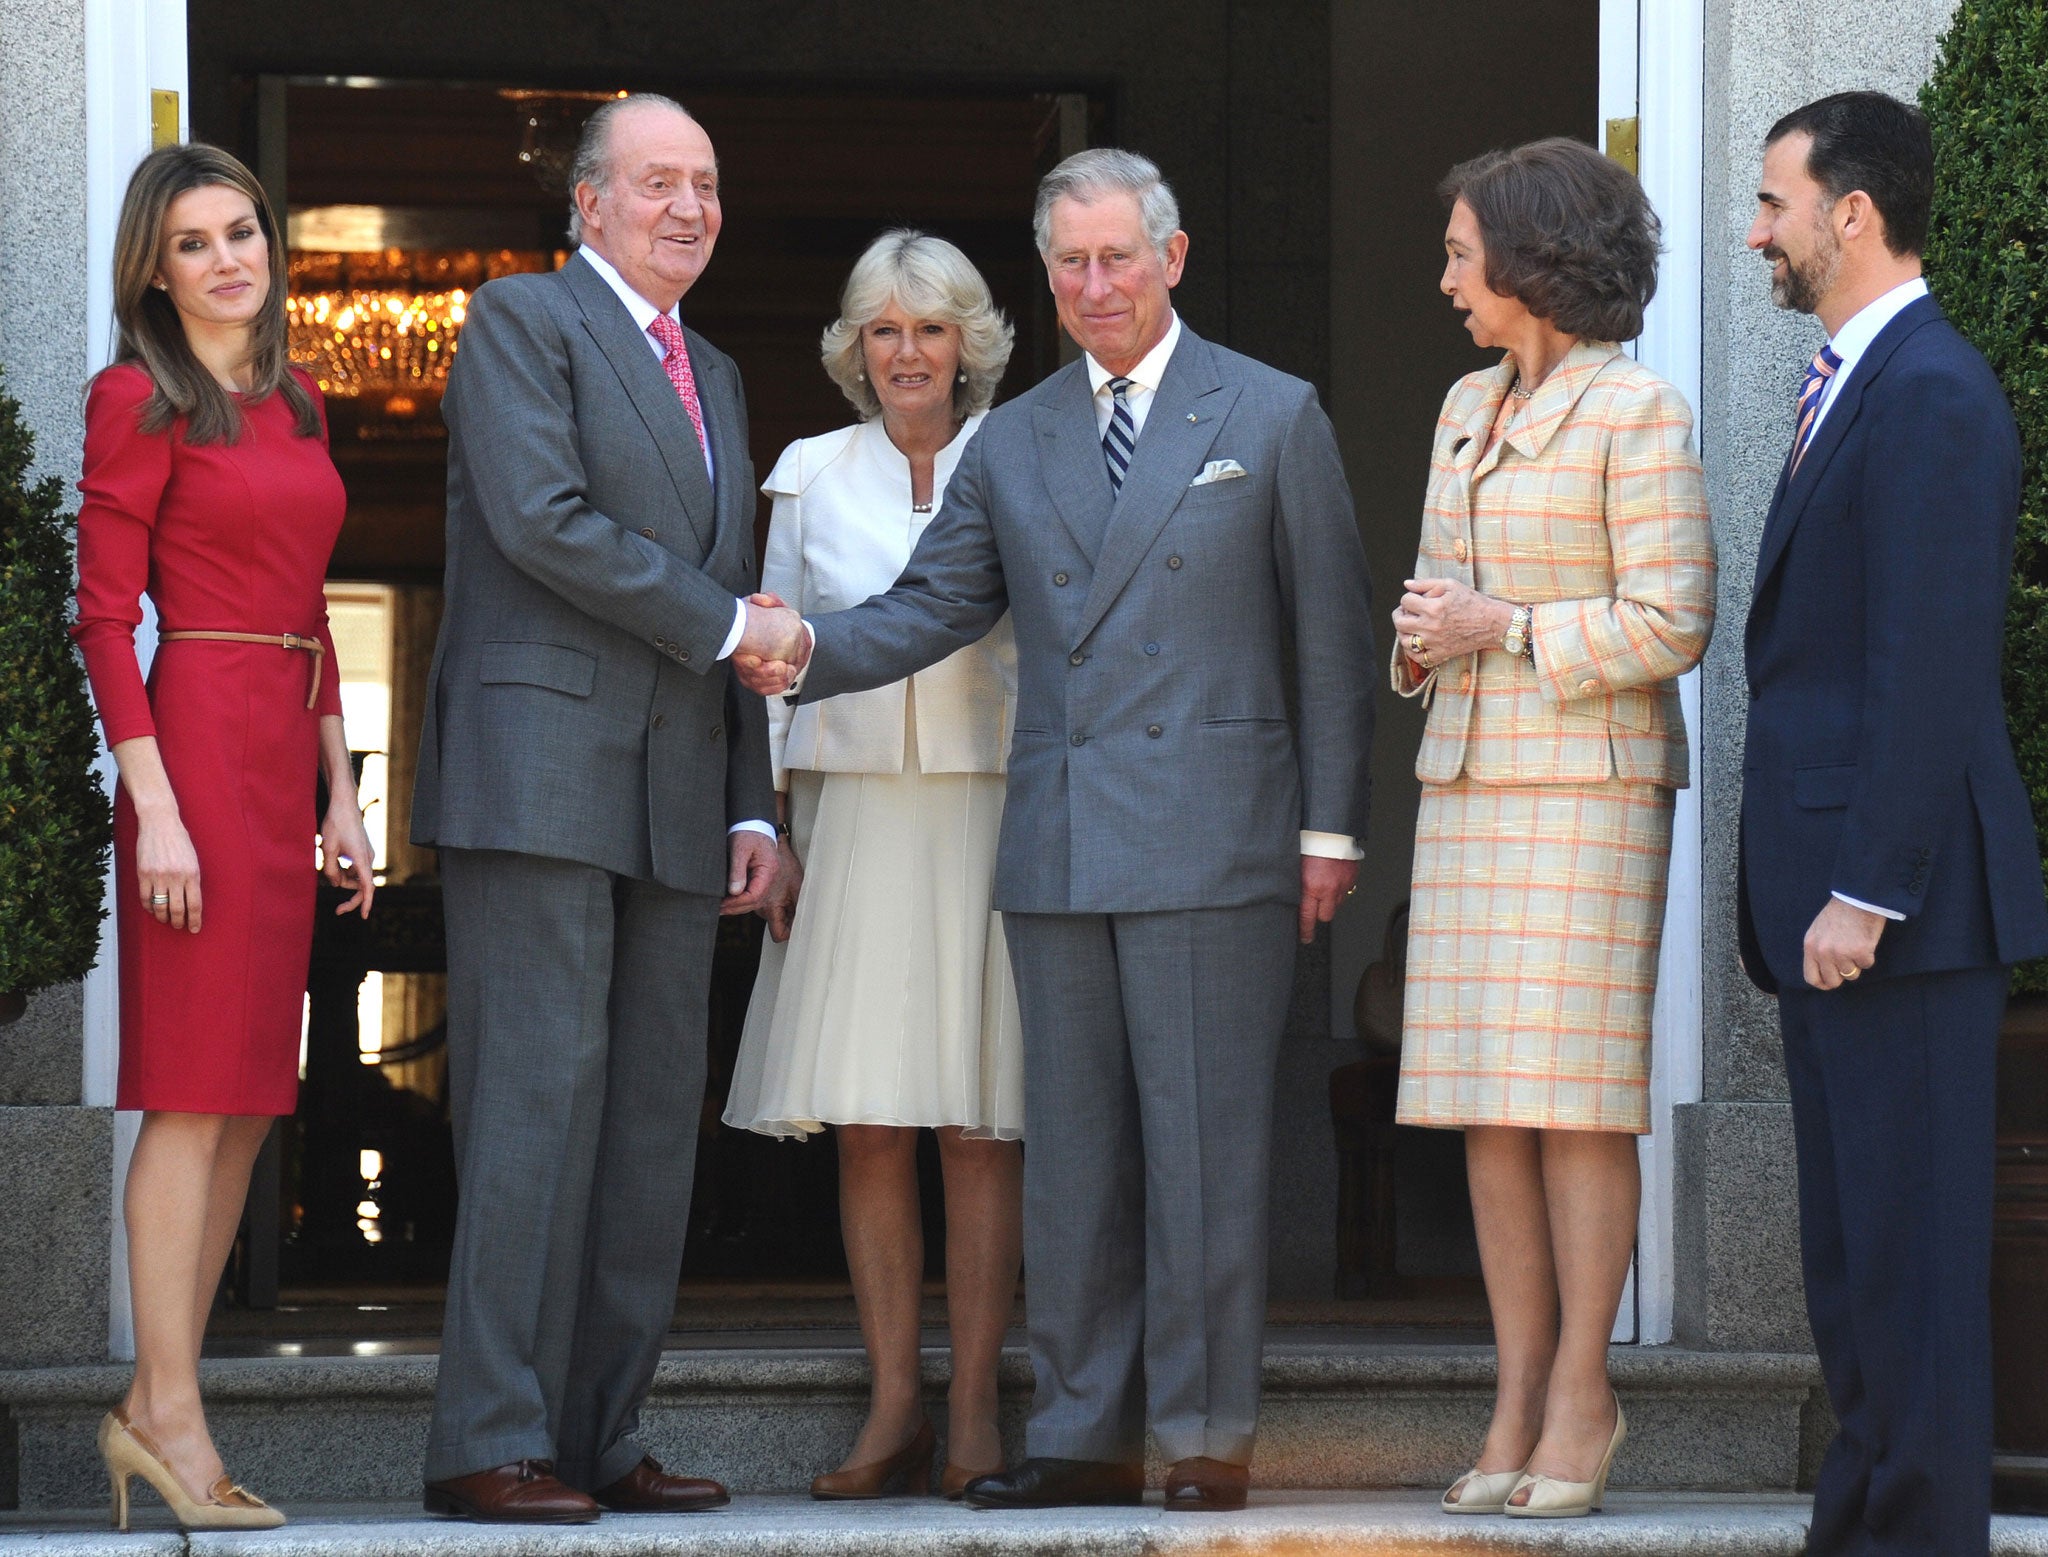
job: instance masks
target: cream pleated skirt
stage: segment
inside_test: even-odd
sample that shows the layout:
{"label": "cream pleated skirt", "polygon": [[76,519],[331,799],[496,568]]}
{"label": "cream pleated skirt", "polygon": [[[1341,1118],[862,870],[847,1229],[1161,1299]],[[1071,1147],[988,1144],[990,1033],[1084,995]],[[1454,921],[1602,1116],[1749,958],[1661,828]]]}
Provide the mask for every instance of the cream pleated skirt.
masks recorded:
{"label": "cream pleated skirt", "polygon": [[790,940],[780,945],[766,939],[725,1113],[725,1124],[777,1136],[808,1136],[828,1124],[959,1126],[972,1138],[1020,1139],[1024,1123],[1020,1024],[1000,916],[989,908],[1006,780],[997,773],[920,774],[912,734],[902,774],[789,772],[790,837],[806,871]]}
{"label": "cream pleated skirt", "polygon": [[1503,1125],[1645,1133],[1648,1129],[1652,1010],[1664,912],[1674,804],[1671,788],[1612,780],[1594,784],[1484,785],[1463,778],[1448,784],[1424,783],[1416,835],[1397,1117],[1401,1123],[1430,1126]]}

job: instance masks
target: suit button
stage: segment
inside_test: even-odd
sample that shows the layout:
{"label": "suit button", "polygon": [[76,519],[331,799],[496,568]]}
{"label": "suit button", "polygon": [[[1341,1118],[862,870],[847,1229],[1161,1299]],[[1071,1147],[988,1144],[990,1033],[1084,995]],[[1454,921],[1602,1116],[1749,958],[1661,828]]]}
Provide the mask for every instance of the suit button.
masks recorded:
{"label": "suit button", "polygon": [[657,714],[652,721],[653,728],[660,729],[665,726],[665,715]]}
{"label": "suit button", "polygon": [[1065,572],[1055,572],[1052,577],[1052,581],[1056,586],[1063,587],[1067,585],[1069,581],[1069,575]]}
{"label": "suit button", "polygon": [[1177,555],[1170,555],[1166,561],[1166,566],[1171,570],[1179,570],[1183,565],[1182,558]]}
{"label": "suit button", "polygon": [[1453,548],[1453,555],[1456,561],[1463,563],[1468,559],[1468,546],[1466,541],[1461,538],[1455,541]]}
{"label": "suit button", "polygon": [[639,533],[643,538],[655,539],[655,531],[651,528],[642,528]]}
{"label": "suit button", "polygon": [[1144,652],[1148,655],[1156,656],[1160,651],[1158,643],[1149,643],[1145,645]]}
{"label": "suit button", "polygon": [[655,646],[660,649],[666,650],[671,647],[667,641],[657,635],[653,640]]}
{"label": "suit button", "polygon": [[677,659],[682,662],[688,662],[691,657],[689,650],[677,650],[676,655]]}
{"label": "suit button", "polygon": [[1155,739],[1160,738],[1163,734],[1163,727],[1157,724],[1152,724],[1147,727],[1147,735]]}
{"label": "suit button", "polygon": [[1075,652],[1070,655],[1070,665],[1078,667],[1084,663],[1087,657],[1085,653]]}
{"label": "suit button", "polygon": [[1077,747],[1084,745],[1087,739],[1085,735],[1076,733],[1070,737],[1070,745]]}
{"label": "suit button", "polygon": [[723,734],[722,724],[714,724],[710,729],[708,733],[708,738],[713,741],[719,740]]}
{"label": "suit button", "polygon": [[1589,678],[1581,681],[1578,686],[1581,693],[1590,694],[1598,692],[1600,684],[1596,679]]}

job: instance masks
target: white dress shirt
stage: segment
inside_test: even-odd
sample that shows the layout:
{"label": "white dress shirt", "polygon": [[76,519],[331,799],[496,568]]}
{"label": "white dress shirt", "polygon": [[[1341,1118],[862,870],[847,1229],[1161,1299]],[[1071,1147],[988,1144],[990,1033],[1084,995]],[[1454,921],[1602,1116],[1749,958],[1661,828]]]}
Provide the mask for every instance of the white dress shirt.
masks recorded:
{"label": "white dress shirt", "polygon": [[[1887,325],[1903,310],[1930,290],[1922,277],[1916,277],[1884,293],[1853,315],[1829,342],[1842,364],[1824,385],[1807,444],[1810,448],[1829,410],[1865,352]],[[1866,902],[1836,891],[1832,896],[1854,907],[1900,922],[1906,914]]]}
{"label": "white dress shirt", "polygon": [[[594,247],[586,243],[578,251],[614,292],[628,310],[658,362],[666,357],[666,347],[649,331],[653,321],[664,312],[640,295]],[[743,634],[746,622],[745,600],[736,597],[734,622],[716,657],[721,660],[729,658],[736,648]],[[744,821],[733,825],[728,831],[750,830],[775,837],[775,828],[765,821]],[[707,433],[702,442],[702,452],[707,474],[715,486],[715,465]],[[666,311],[667,316],[681,328],[679,304]]]}

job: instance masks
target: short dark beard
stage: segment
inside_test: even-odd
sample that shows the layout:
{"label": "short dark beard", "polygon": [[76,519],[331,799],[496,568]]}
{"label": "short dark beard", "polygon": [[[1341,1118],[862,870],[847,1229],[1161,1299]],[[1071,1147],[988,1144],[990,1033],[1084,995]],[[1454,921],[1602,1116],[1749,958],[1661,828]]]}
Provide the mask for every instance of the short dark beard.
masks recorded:
{"label": "short dark beard", "polygon": [[1785,259],[1787,275],[1781,280],[1774,276],[1772,289],[1773,301],[1778,307],[1807,314],[1817,314],[1819,303],[1833,288],[1839,276],[1842,256],[1841,248],[1829,232],[1825,248],[1811,256],[1804,266],[1794,262],[1780,250],[1768,246],[1763,252],[1766,258],[1773,261]]}

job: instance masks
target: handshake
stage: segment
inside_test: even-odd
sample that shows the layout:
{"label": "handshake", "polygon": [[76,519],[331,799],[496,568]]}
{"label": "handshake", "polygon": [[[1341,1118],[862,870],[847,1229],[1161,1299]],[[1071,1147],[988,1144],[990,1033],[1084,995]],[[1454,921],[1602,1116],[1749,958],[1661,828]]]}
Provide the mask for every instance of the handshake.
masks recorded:
{"label": "handshake", "polygon": [[809,659],[812,640],[798,612],[771,593],[757,593],[746,598],[746,623],[730,661],[743,687],[762,696],[787,694]]}

